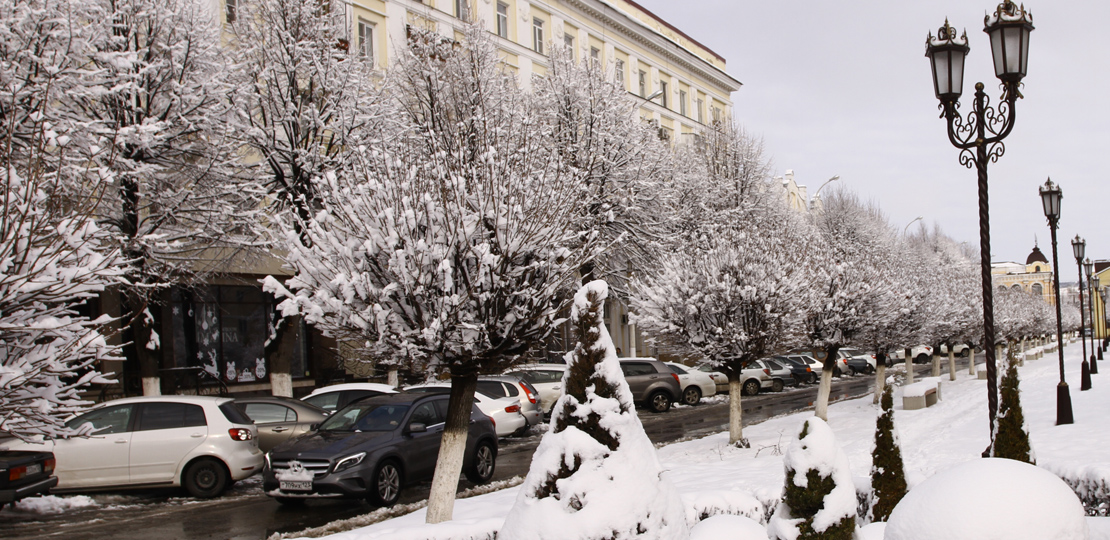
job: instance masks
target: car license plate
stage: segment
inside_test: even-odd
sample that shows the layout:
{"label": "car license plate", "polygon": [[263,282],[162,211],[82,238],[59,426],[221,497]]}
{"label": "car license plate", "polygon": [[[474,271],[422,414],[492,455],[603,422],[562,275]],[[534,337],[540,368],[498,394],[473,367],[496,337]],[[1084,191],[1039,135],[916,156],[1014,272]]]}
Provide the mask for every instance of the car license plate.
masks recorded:
{"label": "car license plate", "polygon": [[26,467],[26,475],[39,474],[42,470],[42,464],[31,464]]}
{"label": "car license plate", "polygon": [[312,491],[312,481],[280,481],[279,486],[282,491]]}

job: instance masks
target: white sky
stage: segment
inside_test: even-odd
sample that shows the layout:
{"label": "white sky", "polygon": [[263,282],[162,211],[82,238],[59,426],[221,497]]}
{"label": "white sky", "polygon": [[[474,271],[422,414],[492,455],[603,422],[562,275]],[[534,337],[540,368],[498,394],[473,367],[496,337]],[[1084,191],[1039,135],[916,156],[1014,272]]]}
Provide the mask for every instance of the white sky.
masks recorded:
{"label": "white sky", "polygon": [[[978,250],[978,213],[976,173],[959,165],[959,151],[949,144],[932,85],[928,59],[924,56],[926,35],[948,20],[959,30],[967,29],[970,45],[961,112],[969,111],[975,82],[982,80],[993,103],[1001,93],[993,73],[989,41],[983,30],[983,16],[998,4],[989,0],[932,0],[924,2],[881,0],[826,1],[806,0],[636,0],[641,4],[727,59],[729,73],[745,84],[733,97],[736,120],[752,133],[763,137],[777,175],[789,168],[811,192],[834,174],[842,177],[838,183],[880,203],[893,224],[903,227],[918,216]],[[1051,259],[1049,233],[1037,190],[1049,176],[1063,191],[1059,244],[1063,281],[1074,280],[1077,272],[1069,241],[1077,234],[1087,239],[1087,256],[1093,260],[1110,258],[1110,237],[1105,234],[1110,172],[1102,156],[1110,151],[1110,108],[1104,97],[1110,90],[1110,30],[1110,3],[1091,0],[1032,0],[1025,4],[1033,16],[1029,67],[1013,133],[1005,140],[1007,154],[989,167],[992,259],[1024,262],[1036,236],[1043,251]]]}

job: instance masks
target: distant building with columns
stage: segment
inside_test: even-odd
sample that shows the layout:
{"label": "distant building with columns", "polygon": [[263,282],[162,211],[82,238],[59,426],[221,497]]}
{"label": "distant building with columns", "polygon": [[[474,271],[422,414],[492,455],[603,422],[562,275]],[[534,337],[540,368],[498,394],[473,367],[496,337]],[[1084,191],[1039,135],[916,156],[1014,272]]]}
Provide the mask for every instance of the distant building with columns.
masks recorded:
{"label": "distant building with columns", "polygon": [[1056,301],[1053,289],[1053,280],[1052,265],[1036,245],[1027,258],[1025,264],[1005,261],[992,263],[991,270],[994,286],[998,289],[1007,289],[1018,290],[1033,294],[1041,295],[1047,303],[1054,306]]}

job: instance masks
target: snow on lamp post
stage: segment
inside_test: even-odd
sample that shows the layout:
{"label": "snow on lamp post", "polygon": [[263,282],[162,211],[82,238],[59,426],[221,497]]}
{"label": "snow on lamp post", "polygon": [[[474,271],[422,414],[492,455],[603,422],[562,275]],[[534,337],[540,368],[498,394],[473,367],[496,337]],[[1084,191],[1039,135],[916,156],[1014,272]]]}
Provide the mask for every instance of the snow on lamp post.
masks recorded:
{"label": "snow on lamp post", "polygon": [[1090,364],[1090,374],[1097,374],[1097,369],[1095,331],[1094,293],[1097,288],[1093,286],[1093,262],[1088,258],[1086,258],[1083,266],[1087,280],[1088,294],[1088,319],[1090,323],[1091,331],[1091,352],[1089,360]]}
{"label": "snow on lamp post", "polygon": [[1081,321],[1080,328],[1080,337],[1083,350],[1082,363],[1082,373],[1083,381],[1081,385],[1081,390],[1086,390],[1090,388],[1089,376],[1090,368],[1087,358],[1086,347],[1086,337],[1084,334],[1086,325],[1084,307],[1084,299],[1083,260],[1085,252],[1086,241],[1077,235],[1071,242],[1078,269],[1078,289],[1080,304],[1079,308]]}
{"label": "snow on lamp post", "polygon": [[1013,130],[1016,100],[1021,97],[1019,88],[1027,70],[1029,33],[1033,30],[1031,13],[1008,0],[998,5],[994,13],[986,16],[984,30],[990,37],[996,77],[1002,82],[1003,93],[997,106],[991,107],[982,83],[977,83],[973,108],[965,118],[959,115],[958,101],[962,92],[965,58],[970,49],[965,31],[959,37],[946,20],[936,36],[928,34],[926,56],[930,59],[936,96],[945,119],[950,142],[961,151],[959,161],[967,168],[976,167],[978,175],[978,189],[984,337],[987,377],[989,422],[993,440],[994,422],[998,407],[998,398],[994,343],[995,339],[991,266],[987,167],[990,160],[996,161],[1006,152],[1002,140]]}
{"label": "snow on lamp post", "polygon": [[1060,215],[1062,192],[1049,178],[1040,189],[1044,213],[1048,221],[1051,233],[1051,237],[1053,269],[1053,283],[1055,298],[1057,333],[1057,348],[1059,359],[1060,381],[1057,388],[1057,425],[1073,423],[1073,417],[1069,389],[1065,380],[1062,323],[1062,311],[1060,298],[1059,267],[1056,232]]}

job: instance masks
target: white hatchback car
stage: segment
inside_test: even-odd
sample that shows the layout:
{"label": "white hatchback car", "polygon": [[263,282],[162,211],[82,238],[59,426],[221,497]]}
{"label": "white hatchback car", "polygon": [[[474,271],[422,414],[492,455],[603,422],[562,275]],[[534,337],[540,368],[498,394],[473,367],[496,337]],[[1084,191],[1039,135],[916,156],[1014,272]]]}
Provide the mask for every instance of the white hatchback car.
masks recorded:
{"label": "white hatchback car", "polygon": [[717,391],[716,383],[709,373],[705,372],[680,364],[669,362],[664,362],[678,377],[682,391],[681,400],[684,405],[695,405],[699,403],[701,398],[715,395]]}
{"label": "white hatchback car", "polygon": [[[476,390],[474,395],[475,403],[481,412],[493,420],[495,430],[498,437],[505,437],[515,434],[523,434],[529,427],[528,421],[522,413],[518,397],[491,397],[480,391]],[[431,383],[406,387],[404,392],[450,393],[450,385],[446,383]]]}
{"label": "white hatchback car", "polygon": [[67,426],[77,430],[89,424],[89,436],[26,442],[15,439],[0,441],[0,449],[51,451],[56,459],[57,491],[137,487],[183,487],[192,496],[206,498],[219,495],[234,481],[246,478],[261,470],[264,456],[258,445],[257,428],[230,399],[208,396],[151,396],[119,399],[101,404],[67,422]]}
{"label": "white hatchback car", "polygon": [[517,367],[505,374],[519,376],[528,382],[539,392],[544,414],[549,416],[557,400],[563,395],[562,379],[568,365],[562,364],[526,364]]}

